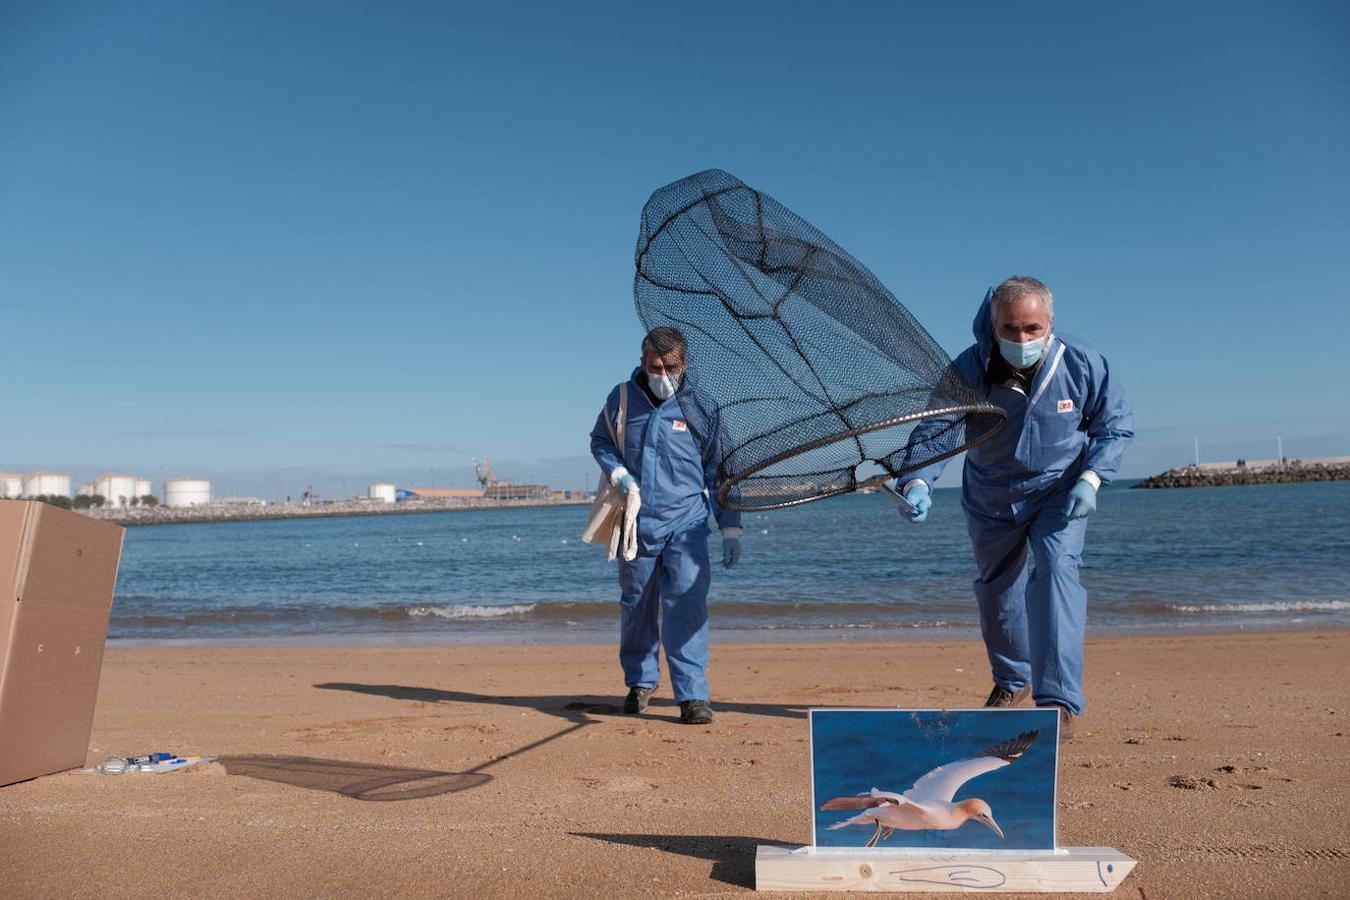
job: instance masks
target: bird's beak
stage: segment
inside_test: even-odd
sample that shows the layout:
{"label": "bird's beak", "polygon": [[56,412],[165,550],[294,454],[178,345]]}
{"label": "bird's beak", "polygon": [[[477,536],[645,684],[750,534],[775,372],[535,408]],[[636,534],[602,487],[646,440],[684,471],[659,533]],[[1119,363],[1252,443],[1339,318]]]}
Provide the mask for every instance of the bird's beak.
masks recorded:
{"label": "bird's beak", "polygon": [[982,819],[981,821],[994,831],[1002,839],[1004,838],[1004,834],[999,826],[991,816],[986,819]]}

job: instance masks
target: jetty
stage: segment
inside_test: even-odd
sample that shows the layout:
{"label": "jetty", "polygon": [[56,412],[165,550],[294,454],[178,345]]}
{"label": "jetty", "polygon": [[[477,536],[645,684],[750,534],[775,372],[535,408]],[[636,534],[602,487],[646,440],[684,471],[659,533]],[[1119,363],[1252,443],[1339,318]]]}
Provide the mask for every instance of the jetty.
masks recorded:
{"label": "jetty", "polygon": [[587,505],[591,503],[590,498],[561,498],[506,500],[476,498],[468,500],[408,500],[395,503],[374,502],[367,500],[327,501],[310,505],[283,503],[241,503],[219,502],[187,507],[149,506],[89,508],[76,511],[88,516],[126,526],[157,525],[220,522],[392,515],[425,514],[482,510]]}
{"label": "jetty", "polygon": [[1350,480],[1350,455],[1312,459],[1270,460],[1241,460],[1193,465],[1171,469],[1144,479],[1131,486],[1135,489],[1206,487]]}

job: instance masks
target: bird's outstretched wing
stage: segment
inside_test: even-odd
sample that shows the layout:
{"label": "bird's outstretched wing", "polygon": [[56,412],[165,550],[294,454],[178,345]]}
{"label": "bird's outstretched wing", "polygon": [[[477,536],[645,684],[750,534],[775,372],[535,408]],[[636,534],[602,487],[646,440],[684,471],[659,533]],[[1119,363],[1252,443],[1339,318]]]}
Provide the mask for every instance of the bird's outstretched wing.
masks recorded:
{"label": "bird's outstretched wing", "polygon": [[990,747],[971,757],[939,766],[918,779],[912,788],[904,792],[903,796],[916,803],[937,800],[947,803],[952,801],[957,790],[967,781],[977,776],[1006,766],[1019,759],[1036,740],[1039,730],[1032,730]]}
{"label": "bird's outstretched wing", "polygon": [[825,803],[819,808],[823,811],[830,810],[858,810],[887,805],[900,805],[909,802],[901,795],[889,792],[884,792],[873,788],[870,793],[851,796],[833,798]]}

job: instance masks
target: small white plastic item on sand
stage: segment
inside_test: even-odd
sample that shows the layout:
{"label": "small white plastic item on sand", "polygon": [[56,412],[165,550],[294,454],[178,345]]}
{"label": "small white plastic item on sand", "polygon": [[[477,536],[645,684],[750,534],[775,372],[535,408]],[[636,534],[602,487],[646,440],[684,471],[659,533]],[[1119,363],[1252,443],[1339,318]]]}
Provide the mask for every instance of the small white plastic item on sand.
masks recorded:
{"label": "small white plastic item on sand", "polygon": [[197,764],[217,760],[216,756],[189,756],[139,764],[129,764],[125,758],[111,757],[98,766],[80,770],[80,774],[96,774],[113,775],[142,773],[157,774],[188,768]]}

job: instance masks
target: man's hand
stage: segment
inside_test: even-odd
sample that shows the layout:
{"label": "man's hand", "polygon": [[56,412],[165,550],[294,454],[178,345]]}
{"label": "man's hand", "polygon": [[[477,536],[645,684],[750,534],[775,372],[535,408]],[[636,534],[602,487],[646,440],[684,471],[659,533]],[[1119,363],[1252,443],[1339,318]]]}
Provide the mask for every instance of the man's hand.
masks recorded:
{"label": "man's hand", "polygon": [[630,474],[624,474],[618,483],[619,492],[625,496],[639,488],[637,480]]}
{"label": "man's hand", "polygon": [[737,563],[741,556],[741,540],[739,536],[727,537],[724,531],[723,538],[723,562],[724,568],[729,569]]}
{"label": "man's hand", "polygon": [[1086,518],[1096,510],[1097,504],[1096,500],[1097,490],[1090,482],[1081,478],[1070,491],[1064,512],[1066,520],[1073,520]]}
{"label": "man's hand", "polygon": [[927,484],[920,480],[911,484],[904,492],[902,496],[909,505],[911,509],[900,508],[900,514],[906,517],[910,522],[917,523],[924,522],[932,505],[931,492]]}

